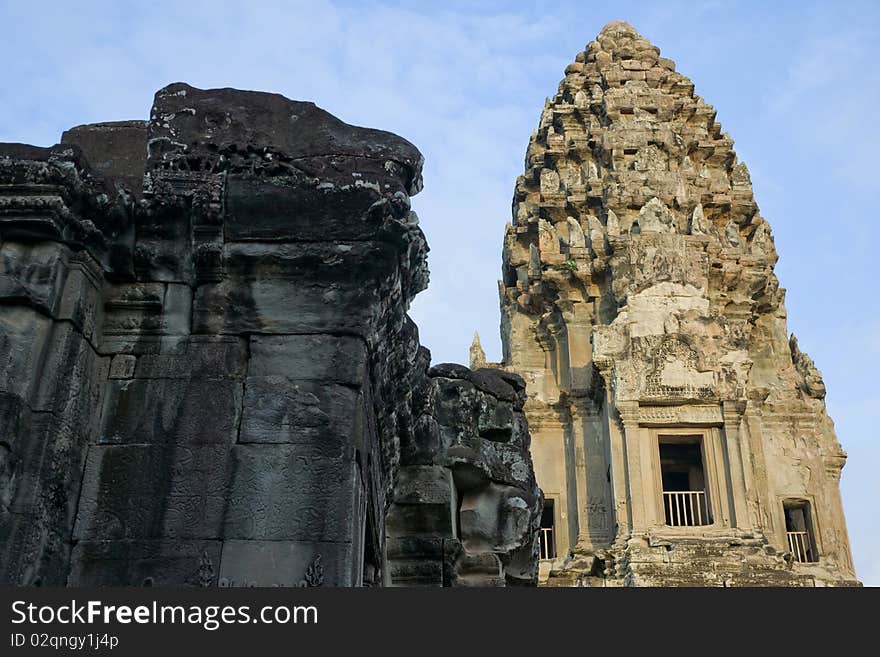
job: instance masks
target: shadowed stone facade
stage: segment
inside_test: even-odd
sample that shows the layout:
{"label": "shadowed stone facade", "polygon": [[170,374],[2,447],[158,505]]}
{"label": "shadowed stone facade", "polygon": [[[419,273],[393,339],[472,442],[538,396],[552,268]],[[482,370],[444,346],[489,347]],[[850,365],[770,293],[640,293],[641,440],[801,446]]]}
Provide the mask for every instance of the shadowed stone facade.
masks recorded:
{"label": "shadowed stone facade", "polygon": [[427,285],[426,244],[408,199],[421,188],[422,156],[412,144],[389,133],[349,126],[313,105],[271,94],[173,84],[157,92],[149,120],[81,126],[68,131],[54,148],[0,143],[0,583],[22,585],[366,586],[535,584],[537,573],[536,533],[541,503],[530,461],[523,381],[515,374],[447,365],[434,366],[406,312],[412,298]]}
{"label": "shadowed stone facade", "polygon": [[[822,376],[787,331],[784,294],[773,272],[777,257],[769,226],[757,209],[746,165],[739,162],[711,107],[695,94],[693,84],[627,23],[608,24],[566,70],[557,94],[548,100],[527,150],[525,174],[516,181],[512,223],[506,227],[501,285],[503,362],[500,366],[522,375],[528,387],[526,409],[538,482],[547,498],[541,580],[553,585],[607,586],[700,585],[847,585],[856,583],[839,490],[840,473],[846,459],[825,409]],[[477,341],[471,351],[472,362],[486,361]]]}

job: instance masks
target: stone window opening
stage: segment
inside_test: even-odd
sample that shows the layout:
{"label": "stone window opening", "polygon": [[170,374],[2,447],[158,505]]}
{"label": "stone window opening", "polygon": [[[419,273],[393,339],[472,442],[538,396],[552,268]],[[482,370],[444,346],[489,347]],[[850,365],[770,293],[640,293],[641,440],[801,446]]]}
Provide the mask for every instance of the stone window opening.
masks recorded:
{"label": "stone window opening", "polygon": [[550,499],[545,499],[541,519],[540,532],[539,536],[540,540],[540,559],[554,559],[556,555],[555,524],[555,517],[554,500]]}
{"label": "stone window opening", "polygon": [[818,562],[818,557],[812,524],[811,511],[809,502],[802,500],[785,500],[783,504],[785,520],[787,544],[795,562],[803,563]]}
{"label": "stone window opening", "polygon": [[666,525],[678,527],[683,526],[704,526],[712,523],[710,501],[707,492],[702,435],[682,436],[670,436],[660,435],[659,440],[659,447],[663,505]]}

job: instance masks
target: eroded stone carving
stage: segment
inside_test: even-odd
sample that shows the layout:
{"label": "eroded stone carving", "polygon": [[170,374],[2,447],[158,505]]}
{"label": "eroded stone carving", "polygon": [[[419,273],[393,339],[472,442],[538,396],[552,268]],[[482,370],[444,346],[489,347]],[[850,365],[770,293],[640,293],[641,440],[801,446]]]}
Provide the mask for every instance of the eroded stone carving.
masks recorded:
{"label": "eroded stone carving", "polygon": [[393,583],[404,585],[484,586],[527,585],[537,582],[537,532],[542,498],[537,487],[529,453],[530,438],[522,408],[525,401],[525,383],[516,375],[492,368],[471,370],[460,365],[440,364],[429,369],[428,383],[414,408],[416,412],[413,439],[401,444],[401,470],[387,522],[388,555]]}

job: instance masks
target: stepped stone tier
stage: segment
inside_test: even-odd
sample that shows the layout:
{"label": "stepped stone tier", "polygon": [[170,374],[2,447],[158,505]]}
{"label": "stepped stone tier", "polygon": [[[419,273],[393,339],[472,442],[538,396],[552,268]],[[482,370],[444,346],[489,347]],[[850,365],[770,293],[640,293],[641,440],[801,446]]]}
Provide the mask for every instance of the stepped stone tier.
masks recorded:
{"label": "stepped stone tier", "polygon": [[[516,180],[512,223],[505,229],[501,293],[503,368],[521,374],[527,386],[526,414],[532,434],[532,456],[547,503],[543,519],[542,581],[556,585],[609,586],[698,585],[847,585],[856,583],[839,490],[840,473],[846,459],[825,409],[823,378],[787,331],[784,294],[773,271],[777,258],[769,225],[757,209],[746,165],[737,159],[732,140],[715,120],[715,110],[694,92],[694,85],[629,24],[614,21],[568,66],[556,96],[548,100],[528,147],[524,174]],[[471,357],[486,359],[477,343]]]}
{"label": "stepped stone tier", "polygon": [[210,586],[495,585],[536,583],[540,492],[534,479],[523,407],[525,386],[515,373],[450,365],[434,366],[406,312],[412,298],[427,285],[426,244],[409,200],[421,187],[422,156],[412,144],[390,133],[350,126],[313,105],[271,94],[173,84],[157,92],[149,120],[81,126],[68,131],[53,148],[0,143],[0,583],[15,585],[181,585]]}

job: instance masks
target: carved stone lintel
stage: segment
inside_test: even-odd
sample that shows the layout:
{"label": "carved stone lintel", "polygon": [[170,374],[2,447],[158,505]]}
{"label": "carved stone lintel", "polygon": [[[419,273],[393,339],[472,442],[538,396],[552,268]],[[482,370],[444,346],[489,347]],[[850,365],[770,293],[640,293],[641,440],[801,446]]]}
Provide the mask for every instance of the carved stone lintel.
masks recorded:
{"label": "carved stone lintel", "polygon": [[724,421],[720,405],[706,405],[654,406],[642,406],[638,408],[638,423],[645,426],[721,426]]}

